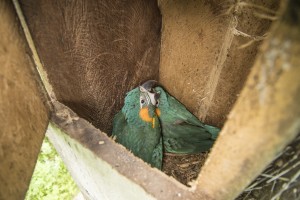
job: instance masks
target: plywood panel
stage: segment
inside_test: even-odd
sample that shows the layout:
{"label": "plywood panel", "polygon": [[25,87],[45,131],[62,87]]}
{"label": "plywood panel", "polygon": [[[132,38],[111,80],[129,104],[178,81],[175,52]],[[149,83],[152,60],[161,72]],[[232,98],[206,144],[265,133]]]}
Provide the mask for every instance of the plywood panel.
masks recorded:
{"label": "plywood panel", "polygon": [[10,1],[0,1],[0,36],[0,96],[0,199],[17,199],[15,200],[23,199],[27,190],[44,135],[48,123],[49,111],[45,105],[46,100],[43,94],[43,90],[38,80],[39,80],[31,58],[31,54],[27,44],[12,4]]}
{"label": "plywood panel", "polygon": [[124,99],[125,93],[147,79],[158,79],[158,73],[161,19],[156,1],[149,0],[143,1],[138,0],[130,1],[113,1],[107,0],[87,1],[68,1],[64,0],[46,1],[25,0],[20,2],[35,44],[57,99],[69,106],[81,116],[88,120],[103,131],[110,133],[112,126],[112,118],[121,107]]}
{"label": "plywood panel", "polygon": [[[259,36],[263,36],[268,30],[270,24],[270,20],[263,19],[252,13],[262,13],[264,11],[255,9],[252,4],[236,1],[201,1],[203,0],[189,1],[172,0],[170,1],[159,1],[163,19],[161,52],[159,80],[168,91],[185,105],[191,111],[198,117],[207,123],[221,127],[226,120],[227,115],[231,109],[248,75],[256,55],[259,42],[255,42],[246,48],[239,49],[239,47]],[[269,0],[263,0],[256,3],[264,8],[275,10],[278,6],[277,2]],[[250,38],[242,36],[240,32],[246,33]]]}

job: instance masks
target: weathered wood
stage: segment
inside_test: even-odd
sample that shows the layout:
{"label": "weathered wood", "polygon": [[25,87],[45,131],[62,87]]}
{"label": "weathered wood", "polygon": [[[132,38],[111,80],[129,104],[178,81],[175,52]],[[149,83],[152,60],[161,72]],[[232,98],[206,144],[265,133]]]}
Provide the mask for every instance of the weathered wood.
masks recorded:
{"label": "weathered wood", "polygon": [[127,151],[123,146],[116,143],[104,133],[98,130],[85,120],[79,117],[66,107],[57,102],[54,103],[56,111],[52,118],[48,135],[61,156],[75,181],[80,188],[81,192],[89,199],[145,199],[187,199],[204,199],[199,196],[189,191],[189,189],[172,178],[170,178],[155,168],[152,168],[147,164]]}
{"label": "weathered wood", "polygon": [[[92,199],[97,199],[100,192],[103,198],[114,199],[122,198],[137,199],[232,199],[250,182],[299,130],[299,80],[299,59],[295,56],[299,53],[299,28],[295,28],[298,22],[290,16],[300,17],[290,9],[286,18],[272,28],[273,33],[265,44],[244,89],[219,138],[208,161],[192,191],[142,162],[83,119],[79,118],[67,109],[59,104],[52,119],[50,137],[63,158],[84,195]],[[33,0],[26,0],[21,2],[29,27],[57,98],[68,105],[82,116],[88,119],[104,131],[109,132],[112,117],[123,102],[124,94],[139,82],[151,78],[157,78],[158,70],[160,23],[160,17],[155,1],[76,1],[70,2],[54,1],[32,4]],[[164,19],[160,81],[195,113],[206,121],[221,125],[234,102],[252,65],[257,45],[241,50],[236,48],[248,41],[235,35],[243,35],[238,30],[244,31],[249,35],[259,35],[264,33],[268,26],[253,19],[247,25],[250,11],[240,13],[239,1],[224,8],[217,3],[199,1],[184,3],[177,1],[161,1],[160,5]],[[265,0],[262,5],[276,9],[276,4]],[[135,192],[127,191],[126,187],[130,188]],[[208,46],[202,47],[210,42]]]}
{"label": "weathered wood", "polygon": [[[172,0],[168,1],[160,0],[160,6],[163,21],[162,26],[162,39],[160,61],[160,81],[172,95],[179,99],[191,111],[201,119],[210,124],[216,125],[219,127],[223,126],[227,116],[243,86],[245,81],[254,62],[258,47],[261,42],[255,42],[246,48],[240,49],[238,48],[258,36],[263,36],[269,28],[270,21],[260,18],[255,15],[256,12],[263,12],[251,6],[246,6],[247,2],[233,1],[201,1],[203,0],[190,1]],[[276,10],[278,6],[278,2],[271,0],[256,0],[254,3],[263,7]],[[246,33],[250,38],[242,36],[242,32]]]}
{"label": "weathered wood", "polygon": [[9,0],[0,1],[0,82],[0,199],[3,200],[9,199],[14,200],[24,199],[36,161],[48,122],[49,112],[45,103],[45,96],[35,69],[31,58],[30,52],[12,4]]}
{"label": "weathered wood", "polygon": [[52,1],[20,0],[22,9],[40,57],[46,71],[54,92],[58,100],[66,104],[82,117],[89,120],[94,125],[109,134],[112,126],[112,118],[121,107],[123,103],[125,93],[140,83],[148,79],[158,79],[158,73],[161,18],[156,1],[150,0],[119,1],[104,0],[88,1],[65,1],[58,0]]}
{"label": "weathered wood", "polygon": [[145,192],[145,190],[125,177],[121,175],[107,163],[101,159],[96,157],[94,153],[86,148],[82,144],[75,140],[71,138],[57,127],[53,124],[50,124],[47,133],[48,137],[50,137],[55,147],[63,157],[65,163],[68,163],[68,167],[73,177],[76,181],[82,192],[86,198],[91,200],[106,199],[133,199],[138,196],[141,199],[154,199],[153,197]]}
{"label": "weathered wood", "polygon": [[232,199],[238,195],[274,158],[300,131],[300,83],[299,79],[300,75],[300,5],[299,1],[283,1],[284,12],[283,16],[278,22],[273,25],[269,38],[264,42],[259,55],[244,88],[225,125],[212,151],[210,156],[200,174],[198,179],[197,192],[206,194],[212,199]]}

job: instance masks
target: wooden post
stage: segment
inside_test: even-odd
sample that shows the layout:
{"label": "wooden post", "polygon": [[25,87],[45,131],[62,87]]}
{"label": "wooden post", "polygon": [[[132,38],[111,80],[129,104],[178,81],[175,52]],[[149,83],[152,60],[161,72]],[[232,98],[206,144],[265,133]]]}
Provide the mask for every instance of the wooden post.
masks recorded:
{"label": "wooden post", "polygon": [[15,200],[24,199],[27,190],[29,185],[36,161],[48,123],[49,108],[45,105],[46,99],[42,87],[30,56],[30,52],[12,4],[9,0],[0,1],[0,99],[0,199],[8,199]]}
{"label": "wooden post", "polygon": [[274,158],[296,135],[300,130],[300,83],[299,79],[300,75],[300,5],[299,1],[291,1],[283,2],[284,13],[280,20],[272,26],[270,37],[264,42],[259,55],[243,90],[236,104],[228,117],[228,119],[207,161],[198,178],[198,183],[196,192],[206,194],[209,199],[234,199]]}

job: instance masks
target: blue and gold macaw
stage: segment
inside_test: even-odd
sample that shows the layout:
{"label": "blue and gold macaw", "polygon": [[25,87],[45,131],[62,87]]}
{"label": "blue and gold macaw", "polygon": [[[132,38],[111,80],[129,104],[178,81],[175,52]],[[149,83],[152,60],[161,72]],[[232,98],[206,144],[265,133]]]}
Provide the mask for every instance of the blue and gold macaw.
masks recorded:
{"label": "blue and gold macaw", "polygon": [[138,87],[127,93],[124,104],[123,108],[115,116],[113,122],[113,127],[112,136],[115,137],[117,142],[123,145],[135,155],[151,165],[152,166],[161,169],[162,165],[163,149],[160,124],[155,112],[155,108],[156,110],[154,99],[155,94],[147,91],[146,89],[152,86],[144,83],[142,86]]}

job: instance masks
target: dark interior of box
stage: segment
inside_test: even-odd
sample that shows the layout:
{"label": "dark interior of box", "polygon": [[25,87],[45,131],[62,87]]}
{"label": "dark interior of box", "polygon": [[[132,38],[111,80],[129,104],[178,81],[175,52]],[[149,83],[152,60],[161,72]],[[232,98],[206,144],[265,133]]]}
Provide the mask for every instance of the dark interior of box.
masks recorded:
{"label": "dark interior of box", "polygon": [[[218,4],[212,2],[206,3],[201,1],[180,3],[180,1],[160,2],[158,6],[156,1],[148,0],[144,1],[136,0],[127,2],[123,1],[77,1],[67,3],[59,0],[42,2],[28,0],[20,2],[38,52],[47,73],[57,99],[75,111],[79,116],[88,120],[96,127],[110,135],[112,128],[112,119],[122,106],[126,93],[146,80],[153,79],[157,80],[192,112],[204,122],[221,128],[225,121],[240,92],[253,64],[260,42],[255,42],[244,48],[239,48],[251,40],[238,34],[232,34],[235,30],[245,32],[249,35],[265,35],[271,22],[254,16],[252,10],[245,9],[243,13],[236,13],[234,17],[224,14],[230,10],[230,5]],[[265,6],[272,8],[277,8],[277,3],[265,1]]]}

